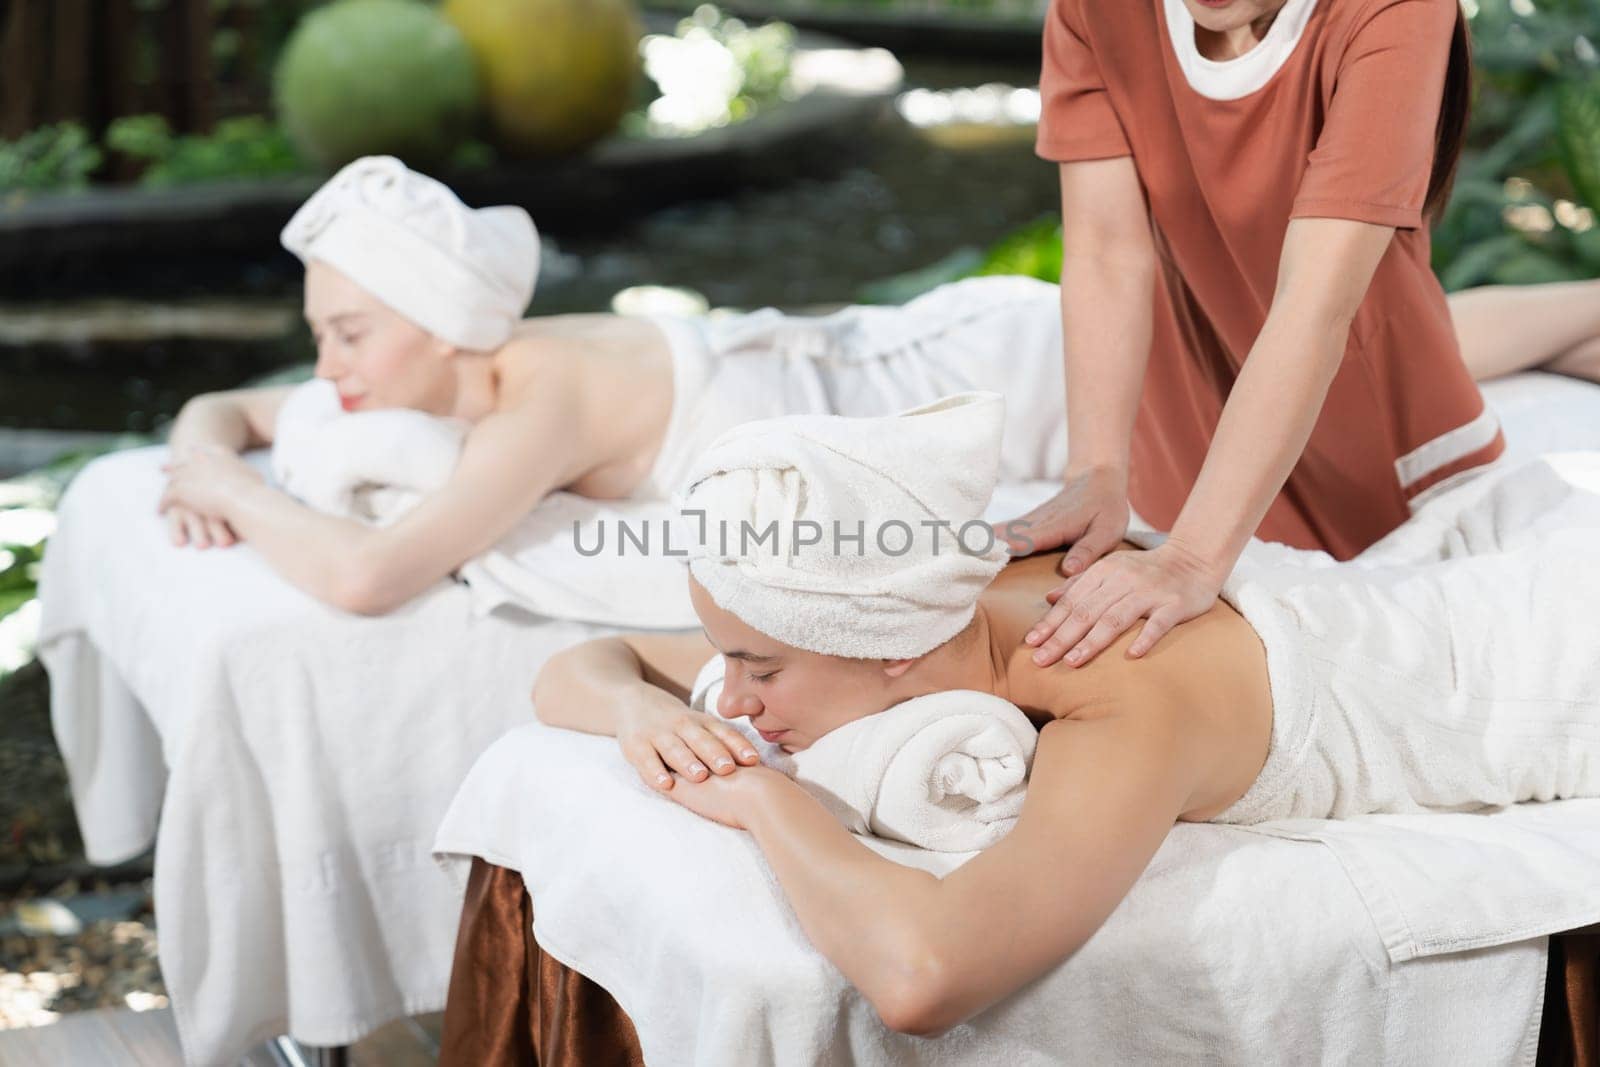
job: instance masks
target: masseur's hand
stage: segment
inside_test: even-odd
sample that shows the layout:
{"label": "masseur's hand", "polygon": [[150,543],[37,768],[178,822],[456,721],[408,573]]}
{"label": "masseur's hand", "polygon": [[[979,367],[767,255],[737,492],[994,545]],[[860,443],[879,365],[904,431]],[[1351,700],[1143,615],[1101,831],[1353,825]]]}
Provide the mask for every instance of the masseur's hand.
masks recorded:
{"label": "masseur's hand", "polygon": [[226,508],[242,485],[262,483],[261,475],[228,449],[214,445],[199,445],[175,450],[171,461],[163,468],[170,476],[157,510],[165,515],[170,536],[174,545],[181,547],[187,544],[199,548],[230,546],[240,539],[226,519]]}
{"label": "masseur's hand", "polygon": [[1069,472],[1061,491],[1023,516],[994,526],[996,537],[1007,542],[1015,554],[1028,554],[1053,550],[1069,543],[1073,546],[1058,564],[1058,572],[1067,577],[1078,575],[1120,543],[1129,521],[1126,469],[1097,467],[1079,472]]}
{"label": "masseur's hand", "polygon": [[1045,594],[1053,606],[1024,639],[1037,647],[1032,661],[1046,667],[1063,659],[1073,667],[1085,665],[1142,617],[1147,620],[1128,650],[1129,657],[1143,656],[1172,628],[1207,611],[1214,603],[1227,574],[1171,538],[1152,550],[1116,552],[1096,562],[1087,571]]}
{"label": "masseur's hand", "polygon": [[663,791],[674,791],[673,771],[689,782],[702,782],[712,775],[729,775],[740,766],[759,765],[759,756],[748,739],[733,726],[716,716],[694,711],[664,691],[654,690],[619,711],[616,732],[620,749],[648,787]]}

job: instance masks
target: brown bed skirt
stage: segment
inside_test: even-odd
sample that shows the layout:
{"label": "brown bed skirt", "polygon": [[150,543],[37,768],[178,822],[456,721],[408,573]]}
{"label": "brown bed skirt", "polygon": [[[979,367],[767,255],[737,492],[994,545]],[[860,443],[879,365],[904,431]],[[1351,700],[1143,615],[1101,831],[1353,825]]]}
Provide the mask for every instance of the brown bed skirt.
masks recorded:
{"label": "brown bed skirt", "polygon": [[[641,1067],[643,1058],[632,1021],[603,988],[544,953],[532,934],[532,903],[519,872],[474,858],[461,917],[443,1029],[440,1065],[448,1067]],[[1539,1067],[1600,1067],[1600,925],[1552,937],[1538,1059]]]}

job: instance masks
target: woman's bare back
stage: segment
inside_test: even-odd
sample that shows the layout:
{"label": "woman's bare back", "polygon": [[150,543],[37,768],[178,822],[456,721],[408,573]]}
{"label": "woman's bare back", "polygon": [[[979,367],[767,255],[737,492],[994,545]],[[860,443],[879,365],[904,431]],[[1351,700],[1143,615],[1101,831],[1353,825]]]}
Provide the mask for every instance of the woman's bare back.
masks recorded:
{"label": "woman's bare back", "polygon": [[[1264,646],[1251,626],[1232,606],[1220,599],[1205,613],[1174,631],[1145,656],[1132,660],[1124,654],[1137,635],[1137,626],[1122,634],[1105,652],[1078,669],[1062,663],[1040,668],[1030,660],[1034,649],[1022,641],[1039,616],[1045,593],[1062,582],[1055,569],[1063,553],[1057,550],[1011,561],[984,593],[980,603],[986,617],[1001,693],[1041,724],[1053,719],[1086,719],[1143,708],[1153,713],[1176,711],[1197,759],[1208,761],[1207,787],[1183,818],[1198,821],[1218,813],[1250,787],[1265,761],[1271,734],[1272,706]],[[1117,551],[1142,551],[1125,541]]]}
{"label": "woman's bare back", "polygon": [[647,320],[600,314],[572,314],[526,319],[495,359],[499,382],[500,408],[514,407],[528,411],[533,418],[555,404],[577,414],[581,430],[571,440],[572,453],[564,465],[563,489],[596,499],[625,499],[645,480],[661,447],[675,400],[671,351],[661,330]]}

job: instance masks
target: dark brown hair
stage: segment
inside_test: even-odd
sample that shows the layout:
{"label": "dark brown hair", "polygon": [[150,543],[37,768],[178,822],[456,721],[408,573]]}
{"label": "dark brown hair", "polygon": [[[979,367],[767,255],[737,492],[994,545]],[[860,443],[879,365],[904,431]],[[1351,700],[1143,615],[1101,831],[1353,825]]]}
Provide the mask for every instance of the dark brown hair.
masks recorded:
{"label": "dark brown hair", "polygon": [[1430,221],[1437,221],[1447,205],[1466,136],[1472,93],[1472,69],[1471,42],[1464,12],[1458,6],[1450,47],[1449,57],[1435,137],[1435,152],[1423,210],[1424,217]]}

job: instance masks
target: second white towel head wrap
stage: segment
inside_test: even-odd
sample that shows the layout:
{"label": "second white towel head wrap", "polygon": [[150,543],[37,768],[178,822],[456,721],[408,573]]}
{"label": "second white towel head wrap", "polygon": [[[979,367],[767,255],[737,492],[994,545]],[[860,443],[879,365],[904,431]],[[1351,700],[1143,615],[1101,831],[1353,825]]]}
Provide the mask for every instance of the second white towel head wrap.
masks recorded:
{"label": "second white towel head wrap", "polygon": [[359,159],[340,170],[301,207],[281,233],[282,245],[305,263],[317,258],[339,271],[400,314],[448,343],[472,350],[493,350],[505,344],[533,297],[540,261],[540,239],[532,220],[525,210],[510,205],[471,210],[444,184],[409,169],[400,159],[383,156]]}
{"label": "second white towel head wrap", "polygon": [[1008,552],[982,517],[996,482],[1005,403],[997,392],[960,393],[892,416],[867,418],[804,414],[746,423],[720,436],[696,462],[676,502],[698,528],[687,553],[691,573],[720,607],[778,641],[817,653],[856,658],[912,658],[928,652],[961,631],[972,618],[979,595],[1006,562]]}

